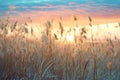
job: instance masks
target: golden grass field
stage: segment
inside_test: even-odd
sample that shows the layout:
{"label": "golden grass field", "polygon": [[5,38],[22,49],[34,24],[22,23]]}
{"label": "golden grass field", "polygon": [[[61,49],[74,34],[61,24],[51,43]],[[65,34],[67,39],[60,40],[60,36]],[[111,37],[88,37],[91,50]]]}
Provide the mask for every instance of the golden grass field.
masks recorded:
{"label": "golden grass field", "polygon": [[[102,36],[101,40],[98,40],[101,36],[96,39],[95,40],[94,33],[95,35],[94,30],[89,29],[93,26],[91,17],[88,17],[89,25],[86,27],[79,27],[77,24],[77,19],[74,15],[73,19],[76,23],[76,27],[74,28],[65,28],[63,24],[62,25],[62,20],[57,24],[60,26],[54,27],[51,20],[45,22],[44,26],[36,25],[30,25],[26,22],[22,23],[18,21],[15,21],[11,24],[9,18],[7,18],[1,19],[0,24],[0,80],[120,80],[120,47],[119,34],[116,34],[119,36],[113,36],[112,39],[108,36]],[[114,23],[116,24],[111,26],[118,28],[117,29],[119,33],[120,23]],[[100,35],[99,31],[97,34]]]}

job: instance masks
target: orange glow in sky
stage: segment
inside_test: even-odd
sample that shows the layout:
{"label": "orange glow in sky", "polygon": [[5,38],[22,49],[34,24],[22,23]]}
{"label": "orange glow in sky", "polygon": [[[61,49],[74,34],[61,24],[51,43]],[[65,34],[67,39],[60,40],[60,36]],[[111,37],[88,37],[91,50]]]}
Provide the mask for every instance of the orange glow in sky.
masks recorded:
{"label": "orange glow in sky", "polygon": [[[24,23],[25,22],[31,25],[34,25],[33,27],[36,31],[37,36],[39,34],[39,30],[43,29],[45,27],[45,23],[48,21],[50,21],[52,25],[52,27],[56,28],[59,27],[59,22],[61,22],[63,27],[66,28],[82,27],[86,27],[88,31],[86,34],[89,40],[91,38],[91,34],[90,30],[92,30],[92,35],[94,39],[102,39],[107,38],[109,37],[113,39],[115,36],[120,37],[119,35],[120,33],[119,25],[120,19],[120,7],[118,3],[120,2],[120,1],[116,2],[112,1],[114,2],[110,4],[109,5],[110,1],[106,2],[104,2],[104,0],[100,3],[96,2],[97,0],[96,1],[92,1],[90,2],[86,0],[83,0],[83,2],[79,0],[68,1],[64,1],[62,2],[58,0],[55,0],[55,2],[50,2],[53,0],[45,0],[37,1],[31,0],[30,2],[22,0],[22,2],[15,1],[6,3],[7,2],[2,3],[2,5],[8,4],[8,3],[12,5],[13,2],[16,6],[13,6],[9,7],[13,10],[9,10],[8,7],[5,7],[6,10],[5,10],[1,8],[0,9],[1,12],[7,11],[11,13],[11,15],[10,17],[13,22],[16,20],[17,20],[22,23],[22,22]],[[69,35],[69,36],[66,35],[67,40],[72,41],[74,40],[74,36]],[[91,22],[93,26],[90,29],[89,25],[89,21],[88,17],[89,15],[92,19],[92,22]],[[36,29],[36,25],[39,25],[39,29]],[[73,16],[77,17],[76,18],[76,20],[75,20]],[[22,4],[20,5],[17,4]]]}

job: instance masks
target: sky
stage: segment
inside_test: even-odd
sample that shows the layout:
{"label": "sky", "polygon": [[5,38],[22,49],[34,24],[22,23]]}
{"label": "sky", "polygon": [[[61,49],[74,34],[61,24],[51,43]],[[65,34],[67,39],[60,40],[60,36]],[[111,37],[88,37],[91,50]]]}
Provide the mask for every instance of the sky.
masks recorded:
{"label": "sky", "polygon": [[[87,26],[89,25],[89,21],[88,17],[89,15],[92,19],[92,24],[98,26],[102,25],[99,29],[95,26],[93,28],[95,37],[101,38],[101,37],[105,36],[105,34],[109,37],[108,33],[111,33],[113,36],[112,35],[113,39],[115,35],[119,36],[119,29],[113,28],[113,26],[108,28],[106,25],[108,25],[110,22],[112,26],[114,22],[115,23],[118,25],[117,22],[120,22],[120,0],[0,0],[0,15],[5,16],[7,15],[5,14],[9,12],[13,21],[15,20],[24,21],[22,22],[29,21],[28,19],[31,18],[32,22],[33,25],[37,23],[38,24],[42,25],[43,24],[45,26],[44,22],[45,23],[49,20],[53,21],[53,26],[59,26],[58,22],[60,21],[60,17],[62,17],[62,23],[64,26],[65,27],[75,27],[76,25],[76,24],[83,27],[83,26]],[[77,24],[74,20],[73,16],[77,17]],[[88,33],[88,37],[89,35],[91,33]]]}
{"label": "sky", "polygon": [[[120,0],[19,0],[0,0],[0,13],[1,15],[5,15],[5,14],[8,10],[12,16],[13,15],[15,17],[17,16],[30,17],[36,22],[38,22],[41,17],[42,20],[46,19],[44,20],[59,18],[61,15],[66,21],[71,19],[71,16],[76,16],[80,19],[81,23],[89,23],[84,21],[88,20],[87,19],[88,16],[91,16],[95,21],[99,23],[99,22],[103,23],[108,21],[109,22],[115,22],[120,20],[120,5]],[[10,11],[10,6],[15,6],[15,10]],[[101,22],[102,21],[104,22]]]}

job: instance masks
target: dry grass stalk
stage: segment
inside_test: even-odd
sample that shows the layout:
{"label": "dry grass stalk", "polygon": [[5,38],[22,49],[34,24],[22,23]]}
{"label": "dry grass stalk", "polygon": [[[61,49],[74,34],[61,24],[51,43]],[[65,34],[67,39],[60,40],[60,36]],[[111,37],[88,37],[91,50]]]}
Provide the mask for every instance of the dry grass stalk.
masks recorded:
{"label": "dry grass stalk", "polygon": [[[36,79],[44,80],[48,80],[57,78],[57,80],[80,80],[78,79],[87,80],[91,79],[96,80],[102,80],[98,77],[102,74],[103,78],[101,79],[105,79],[103,75],[107,75],[107,70],[105,69],[104,68],[106,64],[110,74],[110,79],[114,78],[112,74],[113,70],[116,65],[113,65],[115,61],[115,60],[119,59],[119,54],[117,54],[119,50],[116,49],[116,46],[113,41],[109,40],[107,41],[109,46],[105,46],[105,44],[99,43],[100,44],[92,42],[90,43],[85,42],[86,36],[87,31],[86,28],[81,28],[79,34],[79,36],[74,35],[75,39],[73,42],[68,44],[67,41],[60,42],[58,34],[53,33],[52,32],[53,27],[52,22],[48,21],[45,26],[47,27],[46,30],[47,37],[49,41],[48,45],[44,44],[40,39],[36,39],[33,30],[33,26],[32,29],[31,29],[25,24],[22,25],[22,28],[19,29],[21,30],[17,30],[18,27],[21,27],[19,24],[19,21],[17,21],[12,25],[9,24],[9,20],[5,20],[5,22],[0,22],[0,72],[1,74],[1,70],[5,75],[0,75],[0,79],[3,80],[7,80],[5,79],[11,80],[13,76],[14,77],[18,76],[20,80],[21,79],[25,78],[25,80],[38,80]],[[60,34],[63,35],[62,37],[66,36],[64,35],[73,31],[72,28],[67,31],[65,31],[65,29],[61,22],[57,24],[59,25],[61,31]],[[26,35],[29,34],[33,34],[29,37],[34,37],[35,39],[29,39]],[[9,31],[10,30],[12,35],[8,37]],[[92,20],[89,16],[89,22],[92,23]],[[50,52],[53,56],[47,56]],[[75,16],[74,20],[76,21],[78,20]],[[96,47],[98,47],[98,51],[97,52]],[[101,63],[102,60],[102,65],[97,63]],[[92,36],[90,40],[93,40]],[[102,70],[104,73],[100,73]],[[74,30],[74,34],[75,32],[77,30]],[[73,56],[74,52],[76,54]],[[91,56],[90,52],[91,53],[93,54]],[[110,54],[108,56],[107,52],[108,53]],[[120,63],[116,63],[118,64],[117,67]],[[30,29],[31,31],[30,33],[29,33]],[[87,57],[87,61],[85,60]],[[100,68],[100,71],[96,71],[99,70]],[[89,25],[92,26],[92,25],[93,24]],[[52,35],[52,33],[53,34],[53,38]],[[93,72],[93,74],[90,73]],[[8,32],[3,32],[6,31]],[[55,38],[56,40],[53,39]],[[102,46],[97,46],[100,45]],[[101,66],[96,66],[99,65]],[[9,28],[10,25],[10,29]]]}

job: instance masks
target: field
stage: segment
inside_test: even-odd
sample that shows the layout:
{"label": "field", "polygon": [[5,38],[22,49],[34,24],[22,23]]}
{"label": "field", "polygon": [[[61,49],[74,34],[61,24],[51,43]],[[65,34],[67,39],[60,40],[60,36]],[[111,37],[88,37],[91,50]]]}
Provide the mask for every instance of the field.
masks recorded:
{"label": "field", "polygon": [[[22,22],[16,21],[10,22],[10,21],[9,17],[5,18],[1,18],[0,23],[0,80],[120,80],[120,42],[118,36],[114,36],[114,40],[108,37],[104,37],[104,41],[99,40],[101,41],[95,39],[91,33],[95,31],[89,30],[93,26],[91,17],[88,17],[89,25],[86,29],[86,27],[78,27],[77,22],[77,18],[74,16],[73,18],[76,24],[76,28],[65,28],[63,24],[61,18],[58,24],[59,25],[58,27],[54,27],[51,20],[46,22],[43,26],[37,25],[31,25],[26,22]],[[118,22],[117,25],[112,25],[118,29],[120,28],[120,24]]]}

